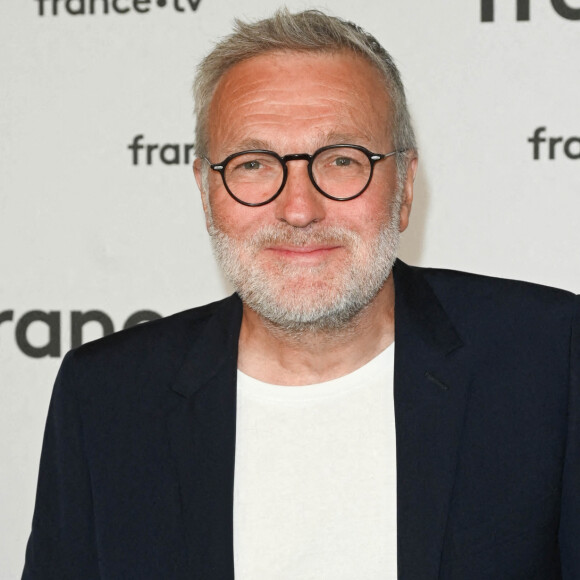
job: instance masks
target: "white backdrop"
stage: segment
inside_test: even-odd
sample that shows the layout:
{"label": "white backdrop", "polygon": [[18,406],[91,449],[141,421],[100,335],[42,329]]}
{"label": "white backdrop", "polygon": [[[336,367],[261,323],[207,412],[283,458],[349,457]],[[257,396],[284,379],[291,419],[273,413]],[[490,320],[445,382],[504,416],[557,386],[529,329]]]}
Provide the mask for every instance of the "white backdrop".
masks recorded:
{"label": "white backdrop", "polygon": [[[256,18],[270,15],[278,2],[257,0],[0,0],[0,407],[0,579],[19,578],[31,521],[42,435],[53,379],[63,354],[71,347],[71,322],[82,313],[97,311],[118,330],[135,312],[150,311],[165,315],[223,297],[229,292],[213,262],[188,155],[193,136],[190,89],[195,64],[217,38],[230,32],[233,17]],[[289,9],[322,8],[363,25],[393,54],[402,71],[419,139],[420,165],[412,223],[404,237],[401,255],[409,263],[447,267],[533,281],[580,291],[579,228],[580,192],[580,0],[449,0],[443,3],[424,0],[336,0],[316,3],[287,0]],[[103,334],[98,321],[84,325],[84,341]],[[136,160],[128,147],[139,134],[141,144],[158,147],[140,150]],[[529,142],[535,134],[546,141]]]}

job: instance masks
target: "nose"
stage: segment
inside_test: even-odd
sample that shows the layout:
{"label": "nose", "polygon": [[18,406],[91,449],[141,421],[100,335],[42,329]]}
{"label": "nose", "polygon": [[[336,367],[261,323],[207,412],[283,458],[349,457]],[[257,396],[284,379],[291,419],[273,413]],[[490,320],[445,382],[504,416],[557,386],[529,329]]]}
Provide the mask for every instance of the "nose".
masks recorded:
{"label": "nose", "polygon": [[307,160],[291,160],[287,165],[288,174],[286,183],[280,195],[274,200],[276,216],[277,219],[295,227],[304,228],[325,218],[325,198],[316,190],[309,177],[307,167]]}

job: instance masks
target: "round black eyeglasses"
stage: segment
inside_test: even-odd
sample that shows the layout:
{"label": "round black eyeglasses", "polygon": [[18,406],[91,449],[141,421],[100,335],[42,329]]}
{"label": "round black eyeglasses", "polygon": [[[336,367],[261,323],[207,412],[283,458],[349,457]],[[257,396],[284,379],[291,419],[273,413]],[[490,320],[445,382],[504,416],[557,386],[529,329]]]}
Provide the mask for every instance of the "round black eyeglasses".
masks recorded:
{"label": "round black eyeglasses", "polygon": [[221,163],[212,164],[209,160],[204,158],[210,165],[211,169],[220,173],[225,187],[230,196],[243,205],[254,207],[268,204],[280,194],[286,183],[288,175],[287,162],[297,160],[308,160],[308,175],[315,188],[325,197],[338,201],[348,201],[360,196],[370,184],[375,163],[386,158],[406,151],[398,150],[385,154],[374,153],[361,146],[348,144],[338,144],[323,147],[317,150],[311,155],[306,153],[290,154],[281,156],[272,151],[258,149],[239,152],[226,157]]}

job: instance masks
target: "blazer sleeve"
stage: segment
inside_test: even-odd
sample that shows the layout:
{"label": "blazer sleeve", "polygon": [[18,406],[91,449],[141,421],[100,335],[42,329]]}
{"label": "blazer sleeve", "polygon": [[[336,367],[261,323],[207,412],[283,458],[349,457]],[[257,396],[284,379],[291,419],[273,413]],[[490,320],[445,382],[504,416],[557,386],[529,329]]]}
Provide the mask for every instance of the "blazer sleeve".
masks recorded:
{"label": "blazer sleeve", "polygon": [[26,552],[23,580],[58,580],[77,579],[90,580],[99,578],[90,478],[83,442],[83,429],[78,400],[78,386],[74,380],[74,353],[69,353],[64,360],[56,380],[51,399],[42,449],[35,507],[31,531]]}
{"label": "blazer sleeve", "polygon": [[576,580],[580,578],[580,296],[576,296],[575,313],[572,327],[570,349],[570,387],[568,409],[568,427],[562,485],[562,497],[559,538],[562,572],[562,580]]}

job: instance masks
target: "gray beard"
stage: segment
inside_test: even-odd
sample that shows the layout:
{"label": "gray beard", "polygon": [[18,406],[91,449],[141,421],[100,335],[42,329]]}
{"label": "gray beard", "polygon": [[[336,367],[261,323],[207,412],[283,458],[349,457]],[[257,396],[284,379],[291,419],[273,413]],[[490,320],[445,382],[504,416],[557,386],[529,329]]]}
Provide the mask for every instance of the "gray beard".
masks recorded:
{"label": "gray beard", "polygon": [[[239,241],[227,235],[212,223],[209,229],[215,256],[224,273],[245,304],[278,330],[296,336],[309,332],[324,332],[347,329],[359,313],[372,302],[390,275],[397,254],[399,243],[399,204],[392,203],[390,222],[382,227],[378,236],[371,244],[365,245],[359,235],[345,228],[334,226],[311,226],[301,228],[285,225],[263,227],[250,238]],[[327,284],[314,284],[319,268],[280,263],[275,273],[263,271],[258,259],[259,251],[271,245],[282,244],[301,246],[314,243],[342,245],[348,249],[351,258]],[[303,277],[304,283],[300,290],[293,289],[289,283]]]}

